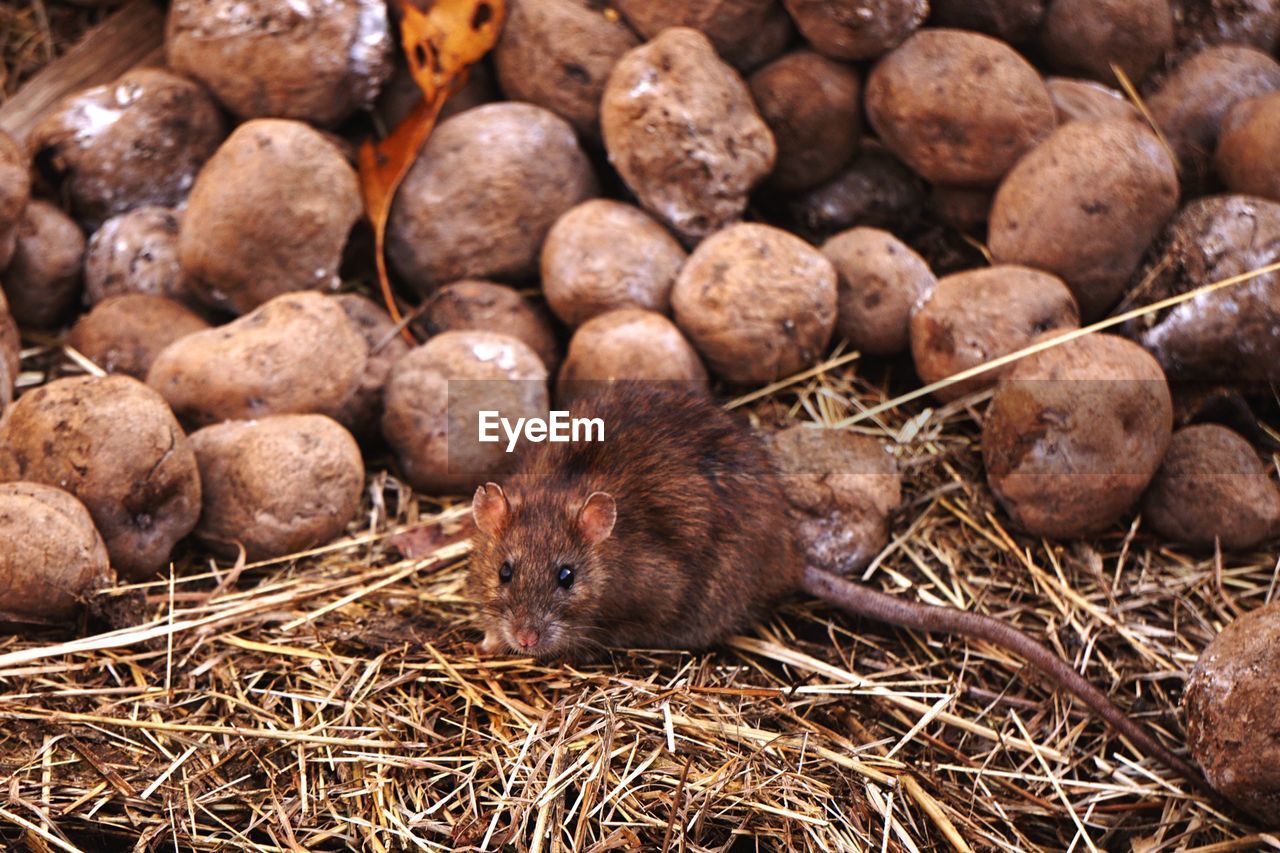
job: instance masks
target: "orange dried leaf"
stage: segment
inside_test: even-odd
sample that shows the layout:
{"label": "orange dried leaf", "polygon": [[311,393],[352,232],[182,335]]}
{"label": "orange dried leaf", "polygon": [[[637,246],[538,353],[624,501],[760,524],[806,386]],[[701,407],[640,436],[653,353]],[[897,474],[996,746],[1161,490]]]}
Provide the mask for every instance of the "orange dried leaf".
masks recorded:
{"label": "orange dried leaf", "polygon": [[505,3],[501,0],[435,0],[424,12],[411,3],[405,5],[402,26],[402,43],[413,77],[429,101],[440,90],[445,90],[473,64],[481,59],[495,45],[505,14]]}
{"label": "orange dried leaf", "polygon": [[[436,122],[445,100],[465,83],[467,70],[494,46],[505,15],[505,0],[418,0],[430,4],[422,10],[411,0],[402,6],[401,41],[412,75],[425,96],[410,115],[389,135],[380,141],[366,140],[360,148],[358,160],[360,178],[366,211],[374,231],[377,272],[382,295],[392,319],[398,324],[403,322],[391,289],[385,258],[385,234],[391,206],[398,188]],[[406,328],[402,333],[413,343],[412,335]]]}

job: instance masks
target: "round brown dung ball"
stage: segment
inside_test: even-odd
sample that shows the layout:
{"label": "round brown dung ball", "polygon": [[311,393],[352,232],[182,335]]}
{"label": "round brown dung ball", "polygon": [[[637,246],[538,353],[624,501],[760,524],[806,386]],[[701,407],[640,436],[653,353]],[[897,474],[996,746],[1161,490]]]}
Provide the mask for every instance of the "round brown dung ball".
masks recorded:
{"label": "round brown dung ball", "polygon": [[241,119],[265,117],[289,118],[332,127],[358,109],[370,107],[392,70],[392,41],[383,0],[174,0],[170,7],[165,36],[165,53],[168,66],[201,81],[228,110]]}
{"label": "round brown dung ball", "polygon": [[22,148],[4,131],[0,130],[0,271],[8,266],[15,245],[16,227],[29,200],[31,183],[28,159]]}
{"label": "round brown dung ball", "polygon": [[183,422],[201,427],[224,420],[247,420],[275,414],[317,413],[337,416],[359,390],[367,365],[369,347],[338,301],[322,294],[304,292],[281,295],[231,323],[185,336],[166,347],[155,357],[146,382],[160,393]]}
{"label": "round brown dung ball", "polygon": [[771,382],[807,367],[820,359],[834,331],[837,312],[836,270],[823,254],[795,236],[764,224],[735,224],[702,241],[681,270],[671,294],[675,321],[716,374],[733,383]]}
{"label": "round brown dung ball", "polygon": [[1117,65],[1135,85],[1154,68],[1174,44],[1174,19],[1168,0],[1050,0],[1041,35],[1041,42],[1051,65],[1060,70],[1078,73],[1110,84],[1117,79],[1111,65]]}
{"label": "round brown dung ball", "polygon": [[261,119],[240,125],[202,169],[192,190],[179,235],[179,256],[187,287],[205,303],[240,315],[283,293],[308,289],[335,290],[341,285],[339,271],[349,234],[364,214],[357,175],[338,146],[315,129],[296,121]]}
{"label": "round brown dung ball", "polygon": [[596,199],[578,205],[559,218],[548,234],[541,253],[542,286],[550,309],[565,323],[574,327],[597,315],[620,308],[633,307],[669,314],[670,292],[679,271],[688,255],[667,230],[638,208],[614,200]]}
{"label": "round brown dung ball", "polygon": [[1121,337],[1095,333],[1020,359],[999,382],[983,424],[982,450],[989,484],[1005,510],[1023,530],[1033,535],[1064,539],[1095,534],[1115,523],[1133,506],[1154,475],[1169,443],[1172,429],[1172,403],[1168,386],[1159,365],[1140,347]]}
{"label": "round brown dung ball", "polygon": [[1075,120],[1089,120],[1115,118],[1126,118],[1140,121],[1142,116],[1122,92],[1094,81],[1060,77],[1049,77],[1046,82],[1060,125]]}
{"label": "round brown dung ball", "polygon": [[821,251],[833,265],[838,277],[838,309],[836,332],[858,350],[875,355],[892,355],[906,350],[909,343],[909,320],[912,307],[932,290],[937,281],[925,260],[891,234],[875,228],[859,227],[837,234],[822,245]]}
{"label": "round brown dung ball", "polygon": [[210,328],[203,318],[179,303],[164,297],[138,293],[133,293],[104,300],[77,321],[68,335],[67,342],[108,373],[119,373],[145,380],[151,365],[161,350],[180,338]]}
{"label": "round brown dung ball", "polygon": [[841,60],[867,60],[880,56],[897,46],[920,26],[929,11],[929,0],[782,0],[803,36],[821,53]]}
{"label": "round brown dung ball", "polygon": [[0,541],[6,544],[0,551],[0,622],[63,624],[75,616],[84,595],[97,585],[111,581],[111,575],[107,550],[84,505],[65,491],[43,484],[27,482],[0,483]]}
{"label": "round brown dung ball", "polygon": [[567,210],[598,192],[594,173],[569,124],[552,112],[531,104],[504,102],[475,107],[442,123],[428,139],[397,193],[387,227],[387,257],[398,274],[423,296],[445,283],[468,278],[525,278],[536,274],[540,247],[555,220]]}
{"label": "round brown dung ball", "polygon": [[781,54],[786,48],[793,34],[792,20],[776,0],[636,0],[616,0],[612,5],[618,9],[630,25],[646,39],[654,39],[667,28],[684,27],[700,30],[710,41],[718,54],[739,70],[747,71]]}
{"label": "round brown dung ball", "polygon": [[0,417],[0,481],[31,481],[63,488],[86,506],[105,542],[113,566],[124,578],[143,579],[165,568],[173,546],[194,528],[200,511],[201,489],[195,459],[186,437],[164,400],[144,384],[125,376],[61,378],[27,392]]}
{"label": "round brown dung ball", "polygon": [[330,298],[340,305],[355,329],[363,338],[367,347],[367,358],[363,375],[358,389],[333,417],[363,442],[377,435],[382,412],[382,398],[384,386],[393,364],[410,351],[411,346],[384,309],[368,298],[355,293],[343,293]]}
{"label": "round brown dung ball", "polygon": [[596,141],[600,136],[599,120],[600,102],[608,76],[618,59],[640,41],[620,19],[608,17],[594,0],[519,0],[510,4],[500,40],[494,49],[494,60],[499,83],[509,99],[532,102],[566,119],[584,139]]}
{"label": "round brown dung ball", "polygon": [[1228,45],[1207,48],[1193,55],[1178,65],[1146,102],[1152,117],[1177,157],[1185,184],[1197,189],[1206,179],[1223,118],[1234,105],[1246,99],[1280,89],[1280,64],[1263,52],[1239,45]]}
{"label": "round brown dung ball", "polygon": [[181,218],[176,209],[144,206],[107,220],[89,239],[84,264],[84,286],[86,299],[91,305],[113,296],[135,293],[166,297],[180,301],[194,301],[184,282],[178,256],[178,237]]}
{"label": "round brown dung ball", "polygon": [[[926,385],[1016,351],[1046,332],[1074,329],[1079,327],[1079,311],[1070,291],[1058,277],[1026,267],[1001,265],[944,276],[912,313],[910,321],[911,347],[917,373]],[[939,400],[948,401],[994,386],[1013,366],[1008,364],[932,392]]]}
{"label": "round brown dung ball", "polygon": [[[1132,323],[1129,331],[1158,359],[1170,376],[1178,379],[1222,381],[1232,383],[1270,383],[1280,378],[1280,278],[1271,272],[1218,291],[1206,293],[1166,311],[1150,313]],[[1200,198],[1185,206],[1167,229],[1150,272],[1144,300],[1155,301],[1280,262],[1280,204],[1248,196],[1224,195]]]}
{"label": "round brown dung ball", "polygon": [[520,340],[536,353],[551,375],[560,364],[560,350],[552,320],[543,306],[527,298],[511,287],[484,281],[464,280],[441,287],[422,306],[422,320],[429,337],[448,331],[478,330],[505,334]]}
{"label": "round brown dung ball", "polygon": [[1262,197],[1274,201],[1280,201],[1280,151],[1274,143],[1280,135],[1280,92],[1274,92],[1239,102],[1226,115],[1222,124],[1215,156],[1215,166],[1218,174],[1231,191]]}
{"label": "round brown dung ball", "polygon": [[91,230],[110,217],[143,205],[176,206],[185,199],[196,175],[224,138],[227,129],[216,105],[200,84],[161,69],[147,67],[132,69],[110,84],[90,88],[67,96],[33,129],[28,142],[41,173],[67,197],[75,214]]}
{"label": "round brown dung ball", "polygon": [[[393,366],[384,394],[383,435],[394,450],[405,478],[416,490],[461,494],[510,470],[519,453],[507,451],[508,439],[495,419],[486,427],[480,420],[480,412],[492,412],[514,424],[521,418],[546,418],[550,407],[546,369],[532,350],[515,338],[491,332],[462,331],[442,333],[416,348]],[[495,439],[481,442],[483,429]]]}
{"label": "round brown dung ball", "polygon": [[988,243],[992,256],[999,262],[1032,266],[1058,275],[1072,289],[1085,320],[1097,319],[1115,304],[1150,243],[1176,210],[1179,188],[1175,165],[1159,139],[1143,125],[1124,118],[1064,124],[1018,163],[1005,178],[996,193],[990,216]]}
{"label": "round brown dung ball", "polygon": [[802,50],[786,54],[755,71],[747,81],[757,108],[773,134],[777,145],[776,164],[768,179],[769,184],[779,190],[792,191],[810,188],[835,177],[856,152],[860,140],[861,108],[859,78],[852,67],[826,58],[812,51]]}
{"label": "round brown dung ball", "polygon": [[1249,550],[1273,535],[1280,534],[1280,490],[1248,441],[1232,430],[1213,424],[1187,426],[1174,433],[1162,464],[1144,497],[1142,514],[1157,534],[1167,539],[1213,549],[1216,540],[1224,550]]}
{"label": "round brown dung ball", "polygon": [[17,241],[10,264],[2,276],[2,286],[8,299],[10,313],[20,326],[46,329],[60,325],[80,300],[82,284],[82,264],[85,248],[85,238],[76,223],[54,204],[41,200],[32,200],[26,207],[16,229]]}
{"label": "round brown dung ball", "polygon": [[235,554],[237,543],[243,545],[248,560],[272,559],[323,544],[340,535],[358,512],[364,484],[364,467],[359,447],[350,433],[335,421],[323,415],[277,415],[251,421],[230,421],[204,428],[190,435],[203,486],[203,508],[194,536],[219,552]]}
{"label": "round brown dung ball", "polygon": [[901,503],[901,481],[895,460],[877,439],[847,431],[813,428],[800,423],[770,437],[770,447],[805,556],[811,564],[841,575],[864,568],[889,542],[889,518]]}
{"label": "round brown dung ball", "polygon": [[749,90],[737,73],[717,57],[711,44],[699,30],[674,27],[625,55],[616,65],[606,87],[601,112],[603,137],[609,159],[641,204],[688,241],[695,241],[741,217],[751,190],[767,176],[776,161],[776,145],[770,129],[757,112]]}
{"label": "round brown dung ball", "polygon": [[570,342],[567,356],[559,375],[558,389],[566,383],[625,380],[649,380],[687,383],[705,392],[708,382],[706,371],[694,349],[671,320],[655,312],[625,307],[593,317],[576,330]]}
{"label": "round brown dung ball", "polygon": [[1280,678],[1280,601],[1272,601],[1236,619],[1220,632],[1200,656],[1186,684],[1184,698],[1189,749],[1213,789],[1261,823],[1264,829],[1280,829],[1280,741],[1275,734],[1280,728],[1280,706],[1276,701],[1275,685]]}
{"label": "round brown dung ball", "polygon": [[978,31],[1015,44],[1030,40],[1039,29],[1045,13],[1046,0],[930,0],[931,14],[930,23],[935,26]]}
{"label": "round brown dung ball", "polygon": [[1047,88],[1037,71],[1007,44],[985,36],[956,30],[933,29],[917,32],[878,63],[868,78],[865,100],[869,121],[890,150],[928,181],[959,186],[985,186],[995,184],[1022,155],[1051,133],[1056,119]]}

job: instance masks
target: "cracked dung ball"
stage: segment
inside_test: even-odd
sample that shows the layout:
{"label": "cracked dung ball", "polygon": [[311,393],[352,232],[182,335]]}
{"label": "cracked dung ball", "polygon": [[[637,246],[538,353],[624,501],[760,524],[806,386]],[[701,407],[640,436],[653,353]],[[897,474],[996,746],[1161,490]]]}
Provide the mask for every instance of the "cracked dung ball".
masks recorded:
{"label": "cracked dung ball", "polygon": [[1280,601],[1273,601],[1237,618],[1223,629],[1200,656],[1187,683],[1184,698],[1188,744],[1192,754],[1213,788],[1268,829],[1280,829],[1280,705],[1276,701],[1276,685],[1280,678]]}
{"label": "cracked dung ball", "polygon": [[806,557],[819,567],[840,574],[863,569],[889,542],[889,519],[901,503],[901,481],[895,459],[877,439],[851,432],[795,425],[770,436],[769,444]]}
{"label": "cracked dung ball", "polygon": [[[1125,331],[1141,342],[1157,359],[1173,379],[1263,384],[1280,379],[1280,277],[1275,272],[1246,279],[1231,287],[1204,294],[1166,310],[1149,313],[1128,323]],[[1251,196],[1220,195],[1200,198],[1186,205],[1169,225],[1152,255],[1151,266],[1135,279],[1148,280],[1140,296],[1142,305],[1267,266],[1280,259],[1280,204]]]}
{"label": "cracked dung ball", "polygon": [[112,581],[107,550],[88,512],[80,501],[65,491],[43,484],[27,482],[0,483],[0,541],[6,544],[0,551],[0,622],[66,625],[80,609],[84,596],[96,586]]}
{"label": "cracked dung ball", "polygon": [[1064,539],[1097,534],[1119,521],[1134,505],[1157,471],[1170,440],[1173,414],[1169,388],[1158,363],[1143,349],[1125,338],[1095,333],[1023,358],[1000,380],[983,421],[982,448],[988,483],[1010,517],[1028,534]]}
{"label": "cracked dung ball", "polygon": [[214,101],[198,83],[165,70],[145,67],[130,70],[113,82],[68,95],[33,128],[29,141],[38,171],[69,200],[71,212],[91,230],[109,218],[143,205],[178,206],[187,196],[197,173],[226,136],[226,125]]}
{"label": "cracked dung ball", "polygon": [[143,206],[107,220],[90,236],[84,260],[84,280],[85,300],[92,305],[114,296],[137,293],[161,296],[185,303],[199,303],[186,287],[178,256],[178,239],[181,214],[173,208]]}
{"label": "cracked dung ball", "polygon": [[[1079,312],[1075,301],[1065,284],[1054,275],[1022,266],[998,265],[944,276],[912,312],[910,323],[912,356],[920,378],[926,385],[1024,348],[1043,333],[1079,328]],[[992,386],[1013,367],[1008,364],[932,392],[939,400],[950,401]]]}
{"label": "cracked dung ball", "polygon": [[27,392],[0,417],[0,481],[32,481],[64,489],[83,502],[104,540],[115,571],[131,580],[145,579],[166,568],[173,546],[194,528],[200,511],[201,489],[195,458],[185,434],[162,397],[137,380],[123,376],[61,378]]}
{"label": "cracked dung ball", "polygon": [[292,118],[321,126],[334,126],[357,110],[369,108],[394,67],[386,4],[380,0],[173,0],[166,23],[165,53],[168,66],[201,81],[230,112],[241,119],[268,117]]}
{"label": "cracked dung ball", "polygon": [[694,29],[672,28],[625,55],[616,65],[606,87],[600,115],[608,158],[640,203],[688,242],[693,242],[742,217],[751,191],[765,179],[774,166],[777,149],[773,135],[760,115],[744,80],[718,56],[706,36]]}

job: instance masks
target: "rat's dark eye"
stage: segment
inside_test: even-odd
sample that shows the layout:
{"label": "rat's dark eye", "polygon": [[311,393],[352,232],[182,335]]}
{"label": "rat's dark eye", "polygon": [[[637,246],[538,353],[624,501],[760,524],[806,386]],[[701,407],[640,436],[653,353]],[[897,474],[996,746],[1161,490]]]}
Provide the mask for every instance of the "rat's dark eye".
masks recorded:
{"label": "rat's dark eye", "polygon": [[505,584],[511,581],[513,573],[513,568],[510,561],[506,561],[501,566],[499,570],[499,578],[500,582]]}
{"label": "rat's dark eye", "polygon": [[560,587],[567,590],[572,587],[574,580],[574,571],[572,566],[568,565],[561,565],[558,570],[557,580]]}

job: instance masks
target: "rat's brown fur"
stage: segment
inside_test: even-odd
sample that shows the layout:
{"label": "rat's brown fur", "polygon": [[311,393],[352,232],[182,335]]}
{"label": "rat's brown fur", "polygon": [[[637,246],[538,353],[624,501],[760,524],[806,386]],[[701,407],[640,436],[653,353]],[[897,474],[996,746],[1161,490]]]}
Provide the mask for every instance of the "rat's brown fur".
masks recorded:
{"label": "rat's brown fur", "polygon": [[[942,632],[987,640],[1024,658],[1088,704],[1121,734],[1206,791],[1203,776],[1130,719],[1104,694],[1052,652],[1017,629],[988,616],[904,600],[803,564],[773,463],[759,438],[702,395],[649,383],[617,383],[586,399],[574,414],[604,418],[606,441],[534,445],[505,490],[493,484],[478,489],[474,505],[478,528],[468,581],[471,594],[483,604],[487,651],[509,649],[544,657],[574,655],[605,646],[697,649],[710,646],[761,617],[777,601],[802,590],[854,614],[913,629]],[[567,591],[556,584],[561,565],[574,566],[575,582]],[[609,511],[602,528],[600,513],[582,511],[595,492]],[[522,647],[513,637],[523,628],[536,631],[537,642]],[[499,569],[509,559],[514,570],[510,583],[499,583]]]}
{"label": "rat's brown fur", "polygon": [[[471,593],[484,603],[490,634],[504,634],[502,621],[522,625],[532,621],[549,646],[531,650],[538,654],[564,653],[583,643],[656,648],[705,648],[758,618],[772,603],[797,589],[803,565],[789,527],[778,522],[785,502],[765,448],[722,410],[694,392],[648,383],[609,388],[583,400],[573,416],[600,417],[605,425],[605,441],[534,445],[504,489],[509,511],[499,535],[477,534],[469,582]],[[618,518],[610,536],[594,549],[586,545],[575,519],[587,496],[598,490],[613,496]],[[555,576],[560,565],[574,565],[575,581],[570,590],[559,589]],[[497,573],[504,560],[512,560],[513,578],[501,585]]]}

